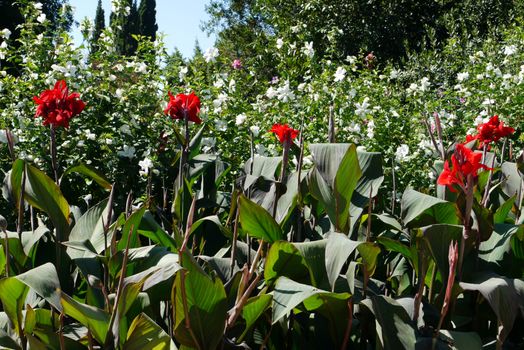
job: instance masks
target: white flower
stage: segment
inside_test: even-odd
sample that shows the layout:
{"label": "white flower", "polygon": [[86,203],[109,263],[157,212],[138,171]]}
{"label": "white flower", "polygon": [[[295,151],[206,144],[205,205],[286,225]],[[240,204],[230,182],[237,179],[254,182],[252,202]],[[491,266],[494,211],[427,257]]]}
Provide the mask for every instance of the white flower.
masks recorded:
{"label": "white flower", "polygon": [[373,120],[369,120],[367,124],[367,137],[371,139],[375,136],[374,135],[375,124]]}
{"label": "white flower", "polygon": [[223,80],[222,79],[218,79],[218,80],[214,82],[213,86],[216,88],[222,88],[225,84]]}
{"label": "white flower", "polygon": [[250,132],[252,133],[253,137],[258,137],[258,136],[260,132],[260,127],[256,125],[254,125],[250,127]]}
{"label": "white flower", "polygon": [[130,136],[132,135],[131,130],[129,125],[125,124],[123,125],[119,128],[119,131],[124,134],[130,135]]}
{"label": "white flower", "polygon": [[153,168],[153,162],[147,157],[140,161],[139,161],[138,165],[139,165],[141,169],[138,173],[142,176],[146,176],[149,174],[149,170]]}
{"label": "white flower", "polygon": [[219,55],[219,51],[217,48],[213,47],[211,47],[206,50],[203,56],[204,56],[204,58],[207,63],[212,62],[214,62]]}
{"label": "white flower", "polygon": [[406,144],[401,144],[396,150],[395,154],[395,158],[397,162],[402,162],[408,159],[409,151],[410,151],[408,145]]}
{"label": "white flower", "polygon": [[266,92],[266,96],[270,99],[271,99],[277,96],[277,92],[273,87],[269,87],[267,91]]}
{"label": "white flower", "polygon": [[295,96],[293,92],[290,88],[289,82],[290,81],[286,80],[283,86],[278,87],[276,91],[278,99],[284,102],[287,102],[291,100],[294,100]]}
{"label": "white flower", "polygon": [[355,56],[351,55],[352,56],[347,56],[346,59],[347,62],[351,65],[355,63],[357,58]]}
{"label": "white flower", "polygon": [[226,131],[227,129],[227,123],[226,121],[217,119],[216,121],[215,119],[215,126],[218,131]]}
{"label": "white flower", "polygon": [[370,110],[369,98],[367,97],[366,96],[362,102],[363,103],[355,103],[355,107],[356,107],[355,113],[357,116],[364,117],[368,114],[369,114]]}
{"label": "white flower", "polygon": [[9,39],[9,38],[12,33],[9,29],[5,28],[4,29],[0,31],[0,35],[2,35],[5,39]]}
{"label": "white flower", "polygon": [[236,120],[235,121],[237,126],[239,126],[243,124],[247,118],[247,116],[243,113],[240,114],[236,116]]}
{"label": "white flower", "polygon": [[390,73],[390,79],[396,79],[398,77],[399,73],[397,70],[393,69]]}
{"label": "white flower", "polygon": [[135,157],[135,147],[131,146],[124,145],[123,148],[123,150],[117,152],[117,154],[121,157],[127,158],[131,159]]}
{"label": "white flower", "polygon": [[462,82],[468,79],[469,77],[469,73],[467,72],[462,72],[457,74],[457,80],[460,82]]}
{"label": "white flower", "polygon": [[277,49],[281,49],[282,48],[284,43],[282,39],[280,38],[278,38],[276,42],[276,45]]}
{"label": "white flower", "polygon": [[334,74],[334,82],[338,82],[344,80],[346,73],[346,69],[345,69],[342,67],[338,67],[335,73]]}
{"label": "white flower", "polygon": [[123,98],[123,91],[124,93],[123,89],[119,88],[117,88],[117,90],[115,92],[115,97],[116,97],[120,100],[124,99]]}
{"label": "white flower", "polygon": [[182,81],[183,81],[186,76],[188,72],[188,67],[181,67],[181,68],[178,75],[179,75],[179,80]]}
{"label": "white flower", "polygon": [[312,41],[310,42],[306,42],[302,50],[302,51],[306,57],[312,58],[314,55],[313,43]]}
{"label": "white flower", "polygon": [[516,45],[507,45],[509,46],[505,46],[503,50],[504,54],[504,55],[509,56],[515,54],[517,52],[517,48]]}
{"label": "white flower", "polygon": [[46,15],[45,13],[41,13],[37,18],[37,21],[40,23],[44,23],[46,20]]}
{"label": "white flower", "polygon": [[37,10],[42,10],[43,5],[41,4],[43,3],[38,2],[36,3],[34,3],[34,8]]}
{"label": "white flower", "polygon": [[86,138],[90,140],[95,140],[96,138],[96,134],[92,133],[91,132],[88,128],[84,133],[85,133]]}
{"label": "white flower", "polygon": [[147,71],[147,65],[143,62],[139,62],[141,63],[138,63],[135,69],[135,72],[145,74]]}
{"label": "white flower", "polygon": [[213,100],[213,104],[215,108],[220,108],[223,104],[227,102],[228,96],[227,94],[222,93],[218,95],[216,99]]}
{"label": "white flower", "polygon": [[495,100],[493,99],[486,98],[482,103],[482,105],[491,105],[495,104]]}
{"label": "white flower", "polygon": [[430,87],[431,83],[429,82],[429,78],[425,77],[424,76],[421,80],[420,85],[420,91],[425,91]]}

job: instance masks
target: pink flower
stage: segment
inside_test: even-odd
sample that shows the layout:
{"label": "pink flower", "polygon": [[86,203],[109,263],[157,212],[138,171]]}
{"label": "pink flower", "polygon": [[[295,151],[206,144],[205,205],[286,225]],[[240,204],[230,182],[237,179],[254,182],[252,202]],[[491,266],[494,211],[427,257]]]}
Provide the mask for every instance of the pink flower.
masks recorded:
{"label": "pink flower", "polygon": [[242,64],[240,59],[235,59],[232,64],[232,68],[236,70],[240,70],[242,68]]}

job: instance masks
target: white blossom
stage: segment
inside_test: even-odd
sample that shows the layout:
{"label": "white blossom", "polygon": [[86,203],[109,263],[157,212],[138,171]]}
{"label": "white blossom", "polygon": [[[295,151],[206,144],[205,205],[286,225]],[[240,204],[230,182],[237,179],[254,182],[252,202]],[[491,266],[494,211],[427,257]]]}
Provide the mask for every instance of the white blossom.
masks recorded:
{"label": "white blossom", "polygon": [[216,61],[216,59],[219,55],[219,51],[217,48],[213,47],[211,47],[206,50],[203,56],[204,56],[204,58],[207,63],[214,62]]}
{"label": "white blossom", "polygon": [[347,70],[342,67],[338,67],[335,73],[334,74],[334,82],[338,82],[344,80]]}
{"label": "white blossom", "polygon": [[509,56],[515,54],[517,52],[517,48],[516,45],[507,45],[509,46],[505,46],[503,50],[504,55]]}
{"label": "white blossom", "polygon": [[374,134],[375,124],[373,120],[370,120],[367,124],[367,137],[370,139],[374,138]]}
{"label": "white blossom", "polygon": [[9,39],[9,38],[12,33],[9,29],[5,28],[4,29],[0,31],[0,35],[4,37],[5,39]]}
{"label": "white blossom", "polygon": [[425,91],[430,87],[431,83],[429,82],[429,78],[425,77],[424,76],[421,80],[419,89],[421,90],[419,91]]}
{"label": "white blossom", "polygon": [[254,125],[250,127],[250,132],[252,133],[253,137],[258,137],[258,136],[260,132],[260,127],[256,125]]}
{"label": "white blossom", "polygon": [[276,45],[277,49],[281,49],[282,48],[284,43],[282,39],[280,38],[278,38],[276,42]]}
{"label": "white blossom", "polygon": [[117,154],[118,156],[131,159],[135,157],[135,147],[126,145],[124,145],[122,150],[118,151]]}
{"label": "white blossom", "polygon": [[302,49],[302,53],[303,51],[304,55],[310,58],[312,58],[314,55],[313,43],[312,41],[310,42],[306,42],[303,48]]}
{"label": "white blossom", "polygon": [[371,110],[370,109],[369,98],[367,97],[366,96],[362,102],[363,103],[355,103],[355,107],[356,107],[355,113],[357,116],[364,117],[368,114],[369,114]]}
{"label": "white blossom", "polygon": [[237,126],[239,126],[243,124],[247,118],[247,116],[243,113],[236,115],[236,119],[235,121]]}
{"label": "white blossom", "polygon": [[46,20],[46,15],[45,13],[41,13],[37,18],[37,21],[40,23],[44,23]]}
{"label": "white blossom", "polygon": [[153,162],[147,157],[140,161],[139,161],[138,165],[139,165],[141,169],[138,173],[142,176],[147,176],[149,173],[150,169],[154,168],[153,167]]}
{"label": "white blossom", "polygon": [[284,102],[287,102],[291,100],[294,100],[295,96],[293,92],[290,88],[290,84],[288,80],[286,80],[283,86],[278,87],[276,91],[278,99]]}
{"label": "white blossom", "polygon": [[395,158],[397,162],[402,162],[408,159],[409,152],[410,152],[409,148],[407,144],[401,144],[396,150],[395,154]]}
{"label": "white blossom", "polygon": [[460,82],[462,82],[468,79],[469,77],[469,73],[467,72],[462,72],[457,74],[457,80]]}
{"label": "white blossom", "polygon": [[218,131],[226,131],[227,129],[227,122],[223,120],[218,119],[216,120],[215,121],[215,126]]}
{"label": "white blossom", "polygon": [[182,82],[185,78],[188,72],[188,67],[181,67],[179,73],[178,72],[179,80]]}

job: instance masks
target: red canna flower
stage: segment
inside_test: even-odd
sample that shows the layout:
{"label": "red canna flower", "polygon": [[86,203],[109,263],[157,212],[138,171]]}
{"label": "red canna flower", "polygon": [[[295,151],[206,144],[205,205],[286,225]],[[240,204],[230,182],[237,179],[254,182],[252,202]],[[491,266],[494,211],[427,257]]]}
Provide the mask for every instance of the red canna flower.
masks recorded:
{"label": "red canna flower", "polygon": [[165,114],[170,115],[172,119],[181,119],[183,120],[187,117],[189,121],[191,121],[197,124],[201,124],[202,120],[198,116],[200,111],[201,103],[198,97],[192,92],[189,94],[177,94],[175,98],[170,91],[168,93],[170,100],[164,112]]}
{"label": "red canna flower", "polygon": [[54,127],[60,126],[68,128],[70,119],[79,114],[85,107],[85,103],[80,98],[79,93],[72,93],[70,94],[66,83],[63,79],[56,82],[53,89],[42,92],[39,97],[35,96],[32,98],[38,106],[36,112],[35,117],[43,117],[43,125],[47,126],[51,124]]}
{"label": "red canna flower", "polygon": [[503,122],[498,119],[500,118],[496,115],[491,117],[489,121],[480,125],[477,127],[478,133],[476,137],[479,141],[481,146],[486,145],[492,142],[498,142],[501,138],[509,136],[513,134],[515,130],[513,128],[505,126]]}
{"label": "red canna flower", "polygon": [[454,153],[451,157],[452,168],[450,168],[448,160],[445,162],[443,171],[440,175],[437,182],[438,184],[447,186],[451,191],[456,192],[452,185],[456,184],[465,190],[467,179],[470,174],[475,180],[478,175],[478,169],[484,169],[489,170],[488,167],[481,163],[482,157],[482,153],[476,152],[473,151],[462,144],[457,144]]}
{"label": "red canna flower", "polygon": [[278,136],[280,143],[284,144],[287,141],[291,142],[294,139],[298,136],[299,132],[299,131],[288,126],[288,124],[274,124],[272,128],[269,132],[273,132],[273,133]]}

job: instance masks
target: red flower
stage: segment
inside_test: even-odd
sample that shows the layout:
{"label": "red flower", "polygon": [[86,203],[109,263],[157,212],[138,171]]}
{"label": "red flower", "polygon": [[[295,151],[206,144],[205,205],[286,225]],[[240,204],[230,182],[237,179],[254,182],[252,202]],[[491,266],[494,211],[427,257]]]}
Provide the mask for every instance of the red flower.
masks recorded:
{"label": "red flower", "polygon": [[53,125],[54,127],[61,126],[68,128],[70,119],[80,113],[85,107],[85,103],[80,98],[79,93],[75,93],[69,94],[68,88],[64,79],[56,82],[53,89],[42,92],[39,97],[35,96],[32,98],[38,106],[36,112],[35,117],[43,117],[43,125]]}
{"label": "red flower", "polygon": [[170,115],[172,119],[181,119],[183,120],[187,117],[189,121],[191,121],[197,124],[201,124],[202,120],[198,116],[200,111],[201,103],[198,97],[192,92],[189,94],[177,94],[175,98],[170,91],[168,93],[170,100],[164,112],[166,114]]}
{"label": "red flower", "polygon": [[492,142],[498,142],[501,138],[509,136],[513,134],[515,130],[513,128],[505,126],[503,122],[499,120],[498,115],[494,115],[487,123],[482,124],[477,127],[478,132],[477,138],[481,145],[487,145]]}
{"label": "red flower", "polygon": [[451,191],[455,192],[453,185],[456,184],[464,189],[469,175],[476,179],[478,175],[477,174],[479,169],[484,169],[489,170],[488,167],[481,163],[482,157],[482,153],[473,151],[462,144],[457,144],[454,153],[451,157],[452,168],[450,168],[448,160],[445,162],[443,171],[440,175],[437,182],[440,185],[444,185],[449,187]]}
{"label": "red flower", "polygon": [[299,132],[299,131],[288,126],[288,124],[274,124],[272,128],[269,132],[272,132],[278,136],[280,143],[284,144],[284,142],[288,141],[290,142],[298,136]]}

